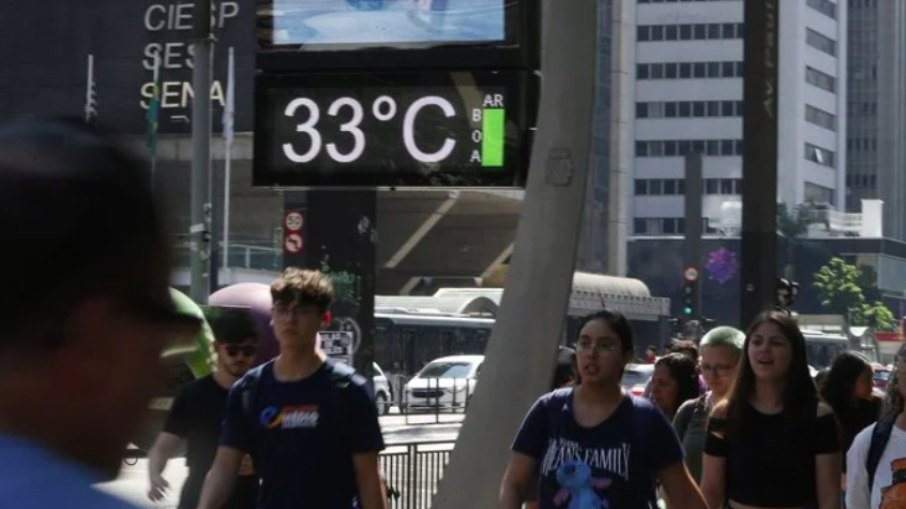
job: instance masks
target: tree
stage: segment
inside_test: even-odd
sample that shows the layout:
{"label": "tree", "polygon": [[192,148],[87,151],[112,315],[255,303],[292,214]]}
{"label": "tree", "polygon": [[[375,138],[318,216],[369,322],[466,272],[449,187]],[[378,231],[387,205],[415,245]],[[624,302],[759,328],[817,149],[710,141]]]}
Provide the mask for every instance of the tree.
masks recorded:
{"label": "tree", "polygon": [[821,305],[829,312],[846,316],[849,324],[855,326],[870,326],[879,330],[892,330],[894,326],[894,318],[892,313],[880,300],[873,300],[870,304],[864,294],[862,284],[870,291],[874,286],[873,281],[868,283],[859,267],[847,263],[842,258],[834,257],[815,274],[813,286],[817,292]]}

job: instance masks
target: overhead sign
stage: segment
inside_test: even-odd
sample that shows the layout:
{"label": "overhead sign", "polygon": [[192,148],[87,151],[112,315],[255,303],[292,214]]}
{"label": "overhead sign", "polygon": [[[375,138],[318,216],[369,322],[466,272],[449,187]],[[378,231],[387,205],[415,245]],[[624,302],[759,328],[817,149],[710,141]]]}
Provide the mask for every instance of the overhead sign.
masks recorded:
{"label": "overhead sign", "polygon": [[353,364],[353,340],[352,333],[345,331],[323,331],[319,333],[320,344],[321,348],[328,357],[337,361],[345,363],[351,367]]}
{"label": "overhead sign", "polygon": [[524,126],[520,74],[497,72],[426,72],[381,74],[365,73],[319,74],[284,76],[260,76],[257,85],[254,184],[261,186],[394,187],[398,186],[497,187],[520,187],[524,181]]}

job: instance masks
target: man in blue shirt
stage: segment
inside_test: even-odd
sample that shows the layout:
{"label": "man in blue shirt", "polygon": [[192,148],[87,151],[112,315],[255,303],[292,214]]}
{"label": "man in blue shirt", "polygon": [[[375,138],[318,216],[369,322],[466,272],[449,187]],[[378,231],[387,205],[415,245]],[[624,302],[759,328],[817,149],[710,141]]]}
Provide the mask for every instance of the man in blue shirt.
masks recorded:
{"label": "man in blue shirt", "polygon": [[255,467],[261,479],[259,509],[386,509],[378,465],[378,453],[384,447],[373,396],[364,379],[346,366],[327,360],[317,344],[317,332],[330,321],[329,307],[335,292],[328,278],[320,272],[290,268],[272,284],[273,326],[281,351],[275,359],[249,372],[233,386],[228,397],[221,444],[202,490],[199,509],[218,509],[229,492],[244,453],[252,453]]}
{"label": "man in blue shirt", "polygon": [[152,197],[146,163],[92,130],[73,122],[29,122],[0,129],[0,228],[5,246],[0,274],[5,289],[0,295],[0,404],[0,506],[27,509],[66,507],[100,509],[132,507],[91,485],[117,476],[125,446],[137,433],[147,413],[149,400],[161,382],[160,355],[170,340],[194,337],[200,325],[199,319],[178,314],[170,297],[168,283],[170,270],[164,226]]}

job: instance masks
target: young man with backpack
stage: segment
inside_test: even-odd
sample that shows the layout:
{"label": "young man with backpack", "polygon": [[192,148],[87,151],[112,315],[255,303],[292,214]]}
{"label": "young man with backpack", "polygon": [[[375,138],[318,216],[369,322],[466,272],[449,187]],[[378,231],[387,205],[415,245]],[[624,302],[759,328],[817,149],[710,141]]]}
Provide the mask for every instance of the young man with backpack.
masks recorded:
{"label": "young man with backpack", "polygon": [[234,480],[243,455],[250,452],[261,481],[258,509],[386,509],[378,463],[378,454],[384,446],[372,393],[367,387],[365,379],[346,366],[327,359],[317,345],[317,332],[331,320],[328,310],[334,296],[334,290],[328,278],[320,272],[290,268],[272,284],[273,326],[280,350],[275,359],[252,370],[234,385],[228,398],[220,447],[202,490],[199,509],[218,509],[224,501]]}
{"label": "young man with backpack", "polygon": [[866,428],[857,435],[847,454],[847,482],[845,500],[847,509],[890,509],[906,507],[906,442],[906,408],[903,403],[906,398],[906,346],[902,346],[896,356],[895,369],[891,375],[881,419],[877,423]]}

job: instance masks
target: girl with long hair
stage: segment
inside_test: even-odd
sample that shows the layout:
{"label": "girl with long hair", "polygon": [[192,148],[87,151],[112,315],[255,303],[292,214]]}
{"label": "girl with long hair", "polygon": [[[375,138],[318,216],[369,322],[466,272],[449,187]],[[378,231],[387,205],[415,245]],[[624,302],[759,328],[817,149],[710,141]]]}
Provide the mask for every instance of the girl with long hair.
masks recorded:
{"label": "girl with long hair", "polygon": [[672,421],[678,409],[684,402],[694,399],[699,396],[698,375],[695,360],[682,353],[671,353],[657,360],[652,377],[651,399],[661,410],[668,419]]}
{"label": "girl with long hair", "polygon": [[722,326],[713,329],[704,335],[699,346],[701,355],[699,368],[709,390],[701,396],[693,400],[685,402],[679,409],[674,419],[674,425],[686,454],[686,463],[691,473],[696,480],[700,481],[702,469],[701,464],[708,417],[715,405],[726,397],[736,376],[737,366],[742,355],[746,334],[732,327]]}
{"label": "girl with long hair", "polygon": [[847,482],[846,503],[847,509],[898,509],[906,507],[906,404],[906,344],[899,349],[895,359],[895,367],[891,375],[881,416],[878,422],[866,428],[857,434],[847,454]]}
{"label": "girl with long hair", "polygon": [[771,508],[801,508],[840,509],[841,460],[836,421],[829,405],[820,402],[808,369],[805,340],[795,320],[784,311],[768,311],[758,316],[748,330],[735,382],[726,400],[715,406],[708,424],[703,457],[703,491],[711,508],[722,508],[727,504],[731,509]]}
{"label": "girl with long hair", "polygon": [[881,408],[881,399],[873,395],[873,371],[870,363],[861,353],[850,351],[843,351],[835,357],[820,393],[825,402],[831,406],[840,426],[841,443],[844,458],[856,435],[862,430],[877,421]]}
{"label": "girl with long hair", "polygon": [[633,335],[628,320],[618,313],[603,311],[589,316],[581,329],[576,346],[579,383],[542,396],[530,409],[518,432],[512,447],[513,452],[501,485],[499,509],[517,509],[522,506],[534,476],[538,474],[538,506],[542,509],[569,507],[609,507],[615,509],[653,509],[657,508],[656,483],[660,483],[672,508],[705,509],[705,502],[684,464],[680,445],[670,424],[661,412],[649,401],[626,394],[620,384],[625,366],[634,359]]}

